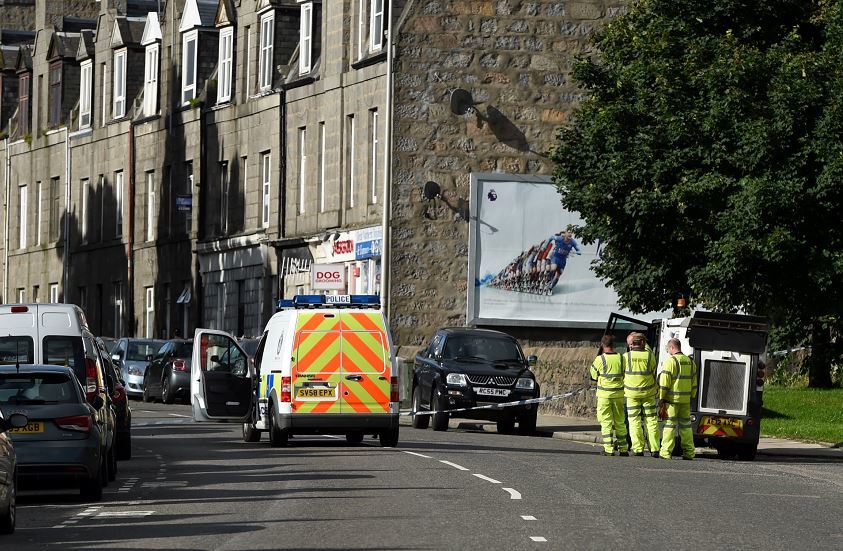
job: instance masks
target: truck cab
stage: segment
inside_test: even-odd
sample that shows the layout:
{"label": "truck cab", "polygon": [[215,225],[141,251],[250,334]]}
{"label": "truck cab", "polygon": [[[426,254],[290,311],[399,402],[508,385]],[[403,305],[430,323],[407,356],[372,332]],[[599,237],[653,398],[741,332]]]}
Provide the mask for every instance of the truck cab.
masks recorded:
{"label": "truck cab", "polygon": [[720,457],[753,460],[756,454],[760,432],[764,370],[769,322],[764,318],[755,316],[697,311],[688,317],[658,319],[648,322],[618,314],[611,314],[605,333],[615,336],[619,352],[625,351],[626,335],[632,331],[645,333],[660,366],[665,358],[667,342],[672,338],[680,339],[683,352],[693,359],[699,369],[699,388],[697,396],[691,401],[691,418],[696,445],[707,445],[713,447]]}

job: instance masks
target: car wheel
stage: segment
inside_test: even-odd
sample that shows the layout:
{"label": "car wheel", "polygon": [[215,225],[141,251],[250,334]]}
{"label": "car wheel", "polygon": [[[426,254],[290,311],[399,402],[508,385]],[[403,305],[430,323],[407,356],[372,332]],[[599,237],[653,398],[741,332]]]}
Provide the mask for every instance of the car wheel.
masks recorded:
{"label": "car wheel", "polygon": [[278,427],[275,421],[274,412],[271,407],[268,413],[269,425],[269,441],[271,447],[285,447],[288,442],[288,432]]}
{"label": "car wheel", "polygon": [[[417,429],[425,429],[428,427],[430,420],[430,415],[414,415],[412,419],[412,426]],[[413,391],[412,400],[412,411],[415,413],[421,411],[420,402],[420,395],[421,393],[419,387],[415,387]]]}
{"label": "car wheel", "polygon": [[13,473],[11,480],[11,484],[8,491],[9,493],[9,502],[6,511],[0,514],[0,534],[10,534],[14,533],[16,520],[16,488],[17,474]]}
{"label": "car wheel", "polygon": [[151,395],[149,391],[149,380],[146,376],[143,381],[144,387],[142,397],[143,402],[148,403],[153,401],[153,397]]}
{"label": "car wheel", "polygon": [[102,482],[105,467],[104,462],[101,463],[98,471],[92,478],[82,481],[80,485],[80,495],[85,499],[91,501],[100,501],[103,495]]}
{"label": "car wheel", "polygon": [[500,434],[512,434],[514,430],[515,422],[515,418],[512,416],[505,416],[497,421],[497,432]]}
{"label": "car wheel", "polygon": [[162,383],[162,401],[166,404],[173,404],[175,397],[172,391],[170,381],[170,375],[166,375]]}
{"label": "car wheel", "polygon": [[116,480],[117,474],[117,463],[116,452],[113,448],[107,455],[108,461],[108,481],[111,482]]}
{"label": "car wheel", "polygon": [[260,441],[261,437],[261,431],[255,428],[253,424],[249,422],[244,422],[242,428],[243,441],[252,443]]}
{"label": "car wheel", "polygon": [[398,427],[388,430],[384,430],[380,431],[379,436],[379,442],[382,447],[396,447],[398,443],[399,437],[399,428]]}
{"label": "car wheel", "polygon": [[362,432],[352,432],[345,435],[346,440],[349,444],[356,445],[360,444],[363,441],[364,435]]}
{"label": "car wheel", "polygon": [[117,438],[116,453],[116,459],[121,461],[130,460],[132,455],[131,442],[131,433],[127,432],[122,436]]}
{"label": "car wheel", "polygon": [[520,435],[530,435],[535,433],[537,422],[537,410],[530,411],[527,411],[518,416],[518,430]]}
{"label": "car wheel", "polygon": [[448,428],[449,414],[443,411],[445,408],[444,398],[439,389],[436,389],[432,403],[433,410],[439,412],[432,415],[432,427],[434,431],[447,431]]}

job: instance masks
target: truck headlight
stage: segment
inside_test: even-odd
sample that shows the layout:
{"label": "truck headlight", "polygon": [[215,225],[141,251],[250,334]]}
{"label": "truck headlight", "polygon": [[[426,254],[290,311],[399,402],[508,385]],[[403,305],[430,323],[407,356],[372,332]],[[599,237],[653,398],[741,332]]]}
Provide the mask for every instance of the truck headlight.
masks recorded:
{"label": "truck headlight", "polygon": [[535,382],[533,378],[522,377],[517,380],[516,385],[516,389],[521,390],[533,390],[535,387]]}
{"label": "truck headlight", "polygon": [[450,385],[461,386],[467,386],[467,380],[464,374],[460,373],[449,373],[446,377],[446,383]]}

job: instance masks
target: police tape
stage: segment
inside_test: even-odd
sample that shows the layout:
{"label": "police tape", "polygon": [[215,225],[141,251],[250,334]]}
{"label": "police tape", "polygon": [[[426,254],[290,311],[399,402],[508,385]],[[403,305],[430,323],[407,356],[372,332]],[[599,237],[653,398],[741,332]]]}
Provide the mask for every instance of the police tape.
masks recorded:
{"label": "police tape", "polygon": [[558,395],[554,395],[531,399],[508,402],[486,404],[481,406],[433,411],[413,411],[400,413],[400,416],[411,416],[409,417],[431,415],[445,413],[449,414],[480,410],[495,410],[526,405],[539,404],[550,401],[570,398],[588,390],[589,387],[584,387]]}

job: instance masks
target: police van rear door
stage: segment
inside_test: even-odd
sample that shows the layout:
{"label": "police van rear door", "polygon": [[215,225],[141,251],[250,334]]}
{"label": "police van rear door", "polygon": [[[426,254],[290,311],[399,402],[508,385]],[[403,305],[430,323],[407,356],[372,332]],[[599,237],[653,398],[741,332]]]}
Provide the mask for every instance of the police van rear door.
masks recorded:
{"label": "police van rear door", "polygon": [[341,321],[342,404],[342,414],[381,414],[390,412],[390,364],[389,347],[383,316],[380,311],[342,311],[340,315]]}
{"label": "police van rear door", "polygon": [[191,370],[191,398],[202,414],[213,420],[245,421],[251,414],[253,391],[254,372],[249,363],[247,355],[232,336],[226,332],[207,329],[197,329],[195,333]]}
{"label": "police van rear door", "polygon": [[626,352],[627,348],[626,339],[630,332],[640,332],[645,334],[651,347],[657,346],[657,324],[644,321],[616,313],[612,313],[607,323],[604,334],[614,336],[614,348],[616,352],[622,353]]}
{"label": "police van rear door", "polygon": [[340,390],[341,368],[340,318],[338,311],[317,309],[312,311],[300,310],[297,315],[293,349],[293,364],[291,372],[292,413],[298,415],[321,414],[341,414]]}

